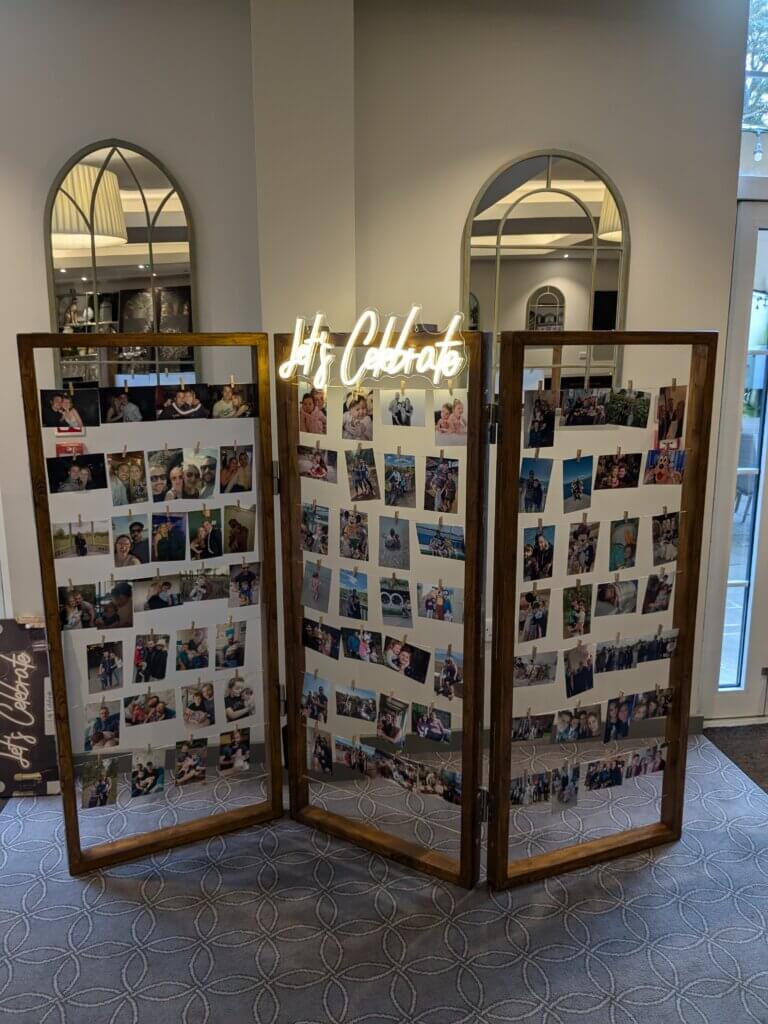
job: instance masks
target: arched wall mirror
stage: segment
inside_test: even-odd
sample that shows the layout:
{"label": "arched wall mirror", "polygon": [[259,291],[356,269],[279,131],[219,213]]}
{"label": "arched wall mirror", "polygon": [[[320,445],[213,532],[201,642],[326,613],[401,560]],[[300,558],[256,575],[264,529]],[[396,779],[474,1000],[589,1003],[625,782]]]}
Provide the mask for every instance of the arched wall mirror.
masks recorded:
{"label": "arched wall mirror", "polygon": [[[529,155],[502,168],[483,186],[470,211],[463,240],[463,309],[468,317],[474,314],[480,329],[497,335],[504,330],[612,330],[624,327],[629,250],[629,234],[625,206],[615,187],[598,168],[585,159],[559,150]],[[617,349],[611,343],[584,349],[556,345],[536,351],[539,379],[553,380],[554,385],[576,386],[587,375],[595,386],[611,383],[620,372]]]}
{"label": "arched wall mirror", "polygon": [[58,371],[61,381],[96,381],[105,385],[162,383],[164,375],[194,383],[195,360],[193,351],[139,345],[110,350],[89,348],[87,336],[96,332],[119,333],[185,333],[194,330],[194,292],[191,226],[187,204],[176,182],[152,155],[132,144],[113,140],[95,144],[79,152],[62,168],[53,185],[45,213],[52,329],[72,336],[72,345],[62,351]]}

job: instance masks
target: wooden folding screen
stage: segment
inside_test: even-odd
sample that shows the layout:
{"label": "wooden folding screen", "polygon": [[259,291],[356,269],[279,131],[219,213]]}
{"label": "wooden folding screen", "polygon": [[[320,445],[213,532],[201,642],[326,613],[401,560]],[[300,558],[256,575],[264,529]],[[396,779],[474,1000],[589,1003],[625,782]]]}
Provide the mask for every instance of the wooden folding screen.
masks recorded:
{"label": "wooden folding screen", "polygon": [[[69,871],[78,874],[274,819],[282,812],[274,541],[274,508],[268,342],[265,334],[19,335],[18,344],[31,478],[50,657]],[[75,381],[55,388],[52,354],[80,340],[101,354],[105,381],[112,386],[117,362],[130,375],[129,357],[117,350],[163,346],[166,362],[194,368],[194,353],[210,352],[210,381],[185,373],[97,390]],[[115,519],[125,515],[148,528],[143,550],[132,555]],[[249,354],[240,378],[226,358],[228,349]],[[186,476],[200,480],[200,453],[208,450],[207,484],[187,487]],[[165,494],[161,467],[185,480],[183,487]],[[125,615],[120,618],[101,582],[116,584]],[[159,649],[165,654],[151,671],[141,659],[143,651]],[[144,457],[151,449],[158,465],[145,477]],[[121,460],[136,475],[129,480],[117,479]],[[176,529],[176,550],[159,542]],[[143,588],[158,599],[134,604]],[[145,747],[154,755],[149,770],[141,761]],[[251,762],[258,757],[265,770],[258,777]],[[198,528],[187,545],[186,526]],[[37,390],[45,382],[44,406]],[[72,466],[72,482],[61,477]]]}
{"label": "wooden folding screen", "polygon": [[[480,734],[483,705],[483,582],[486,439],[483,341],[478,333],[464,334],[467,363],[462,379],[441,383],[441,396],[423,376],[374,381],[365,377],[356,388],[341,388],[337,374],[341,352],[337,351],[327,390],[276,375],[280,456],[287,699],[291,812],[296,819],[422,871],[469,887],[478,879],[480,842]],[[458,497],[440,513],[430,490],[439,463],[447,474],[458,473]],[[358,493],[346,469],[365,459],[377,484],[371,493]],[[414,735],[431,716],[437,730],[451,729],[451,743],[431,743]],[[285,363],[291,348],[291,335],[276,335],[276,365]],[[463,596],[463,626],[456,615],[444,619],[439,610]],[[391,672],[393,653],[407,647],[411,667]],[[453,414],[466,419],[459,445],[446,425]],[[393,572],[387,540],[401,552],[410,551]],[[383,707],[392,707],[399,724],[382,726]],[[396,426],[388,408],[400,407],[404,424]],[[343,537],[351,520],[356,537],[351,548]],[[435,339],[419,334],[408,343],[418,347]],[[345,580],[355,589],[354,607],[346,600]],[[362,397],[367,404],[358,420],[352,407]],[[368,798],[384,775],[388,789]],[[331,335],[334,346],[344,346],[347,335]],[[367,609],[358,609],[356,580]],[[403,624],[392,621],[395,603]],[[365,645],[365,664],[360,661],[360,641]],[[440,607],[436,613],[431,606],[433,592]],[[389,474],[400,464],[403,474]]]}
{"label": "wooden folding screen", "polygon": [[[623,350],[623,379],[611,381],[601,395],[580,392],[591,385],[577,359],[586,347],[606,341],[600,332],[561,332],[544,338],[537,332],[504,332],[500,344],[499,427],[496,470],[489,853],[489,880],[497,889],[527,882],[679,839],[681,833],[692,670],[717,340],[712,333],[610,333],[610,342]],[[590,800],[597,806],[621,791],[607,788],[633,778],[652,748],[657,754],[641,769],[663,770],[657,820],[618,831],[604,825],[588,840]],[[579,704],[567,732],[569,698],[562,694],[566,655],[583,670],[579,700],[625,700],[625,720],[618,727],[601,725],[598,743],[581,744]],[[563,637],[567,631],[581,653],[557,652],[557,681],[532,686],[523,684],[549,679],[541,653],[559,646],[554,630],[558,568],[536,584],[538,532],[542,550],[554,544],[554,561],[566,565],[563,593]],[[538,377],[546,408],[559,415],[553,440],[530,426],[536,392],[523,404],[524,385],[535,389]],[[527,856],[509,857],[510,841],[515,842],[512,801],[532,832],[541,834],[538,846],[528,839]],[[592,461],[577,490],[569,492],[562,459],[545,462],[554,452],[573,463],[594,458],[598,470],[592,487]],[[523,632],[522,604],[547,608],[550,633]],[[555,802],[556,785],[563,828],[555,837],[534,802]],[[620,593],[639,602],[635,614],[609,620],[598,617],[608,611],[626,612],[634,606],[610,608],[609,599]],[[537,357],[537,351],[556,342],[555,353],[572,353],[570,369]],[[663,577],[674,592],[672,609],[647,597]],[[590,600],[572,603],[578,613],[566,622],[566,606],[577,585]],[[645,717],[665,708],[664,735],[656,734]],[[628,542],[608,572],[605,544]],[[532,738],[512,774],[514,739]],[[620,621],[631,632],[628,640],[608,632],[607,622]],[[527,448],[526,476],[532,480],[530,498],[521,471],[521,448]],[[573,744],[553,749],[548,728],[554,737],[575,737]],[[632,504],[646,502],[652,515],[634,518]],[[636,672],[651,692],[631,695]],[[604,605],[592,620],[592,587]],[[673,377],[683,352],[688,372]],[[566,840],[568,815],[574,816],[570,833],[582,839]],[[640,472],[633,488],[623,488],[637,467]],[[657,531],[669,530],[668,553]],[[614,735],[627,737],[622,743],[600,744]],[[586,556],[575,550],[581,529]],[[666,666],[670,671],[663,690],[659,681]],[[655,785],[660,773],[645,777],[646,785]],[[654,407],[662,398],[666,406],[659,415]],[[648,569],[644,599],[642,564]],[[620,649],[627,658],[613,660]]]}

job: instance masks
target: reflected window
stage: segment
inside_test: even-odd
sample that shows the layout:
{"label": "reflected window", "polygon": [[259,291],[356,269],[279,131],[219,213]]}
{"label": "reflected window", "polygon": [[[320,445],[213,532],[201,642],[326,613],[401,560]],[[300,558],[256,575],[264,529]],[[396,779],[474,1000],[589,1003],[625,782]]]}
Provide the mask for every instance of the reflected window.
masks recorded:
{"label": "reflected window", "polygon": [[[51,296],[53,326],[59,332],[72,335],[72,345],[61,352],[59,369],[62,381],[97,381],[103,384],[150,383],[195,373],[193,351],[133,344],[117,350],[90,348],[87,336],[96,333],[187,333],[194,330],[190,227],[187,205],[176,183],[151,155],[133,146],[118,142],[98,145],[77,155],[61,171],[51,192],[49,219]],[[102,362],[107,352],[111,362]]]}
{"label": "reflected window", "polygon": [[527,317],[527,329],[531,331],[564,331],[565,313],[565,298],[561,290],[553,286],[546,285],[533,292],[528,300]]}

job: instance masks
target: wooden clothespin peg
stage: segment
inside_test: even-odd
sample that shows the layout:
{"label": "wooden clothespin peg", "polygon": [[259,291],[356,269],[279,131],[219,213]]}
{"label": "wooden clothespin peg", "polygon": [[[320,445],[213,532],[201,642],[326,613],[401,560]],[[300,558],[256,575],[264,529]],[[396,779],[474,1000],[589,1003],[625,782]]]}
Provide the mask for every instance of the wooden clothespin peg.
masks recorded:
{"label": "wooden clothespin peg", "polygon": [[159,566],[156,570],[156,577],[159,578],[160,576],[160,571]]}
{"label": "wooden clothespin peg", "polygon": [[318,669],[315,669],[313,673],[313,679],[316,680],[317,680],[318,676]]}
{"label": "wooden clothespin peg", "polygon": [[657,636],[660,636],[662,633],[663,629],[662,624],[659,624],[657,630]]}
{"label": "wooden clothespin peg", "polygon": [[318,452],[321,450],[320,445],[320,441],[318,440],[316,440],[315,447]]}
{"label": "wooden clothespin peg", "polygon": [[201,446],[201,442],[199,441],[200,440],[196,441],[194,449],[195,453],[195,454],[199,454]]}
{"label": "wooden clothespin peg", "polygon": [[447,382],[448,383],[448,387],[449,395],[453,397],[453,378],[449,378]]}
{"label": "wooden clothespin peg", "polygon": [[581,707],[581,701],[580,698],[577,702],[575,709],[577,711],[579,711]]}
{"label": "wooden clothespin peg", "polygon": [[618,459],[621,455],[621,446],[617,446],[616,452],[616,456],[614,456]]}
{"label": "wooden clothespin peg", "polygon": [[74,389],[72,381],[68,381],[68,391],[71,398],[74,394]]}
{"label": "wooden clothespin peg", "polygon": [[166,441],[164,445],[164,452],[166,456],[170,448],[169,447],[167,441]]}
{"label": "wooden clothespin peg", "polygon": [[80,513],[78,513],[78,520],[77,518],[78,523],[78,527],[82,527],[82,518]]}
{"label": "wooden clothespin peg", "polygon": [[581,588],[581,578],[578,578],[577,576],[575,584],[577,588]]}
{"label": "wooden clothespin peg", "polygon": [[438,520],[438,524],[441,529],[442,529],[443,525],[443,518],[441,515]]}
{"label": "wooden clothespin peg", "polygon": [[153,627],[150,627],[150,639],[153,640],[154,640],[155,635]]}
{"label": "wooden clothespin peg", "polygon": [[182,392],[184,392],[185,388],[185,386],[183,376],[179,376],[179,387]]}
{"label": "wooden clothespin peg", "polygon": [[448,656],[452,656],[452,645],[453,644],[449,643],[446,649],[446,652]]}
{"label": "wooden clothespin peg", "polygon": [[362,443],[360,442],[358,442],[357,448],[357,452],[360,453],[361,453],[362,449]]}
{"label": "wooden clothespin peg", "polygon": [[624,691],[620,689],[617,699],[619,702],[623,700],[624,696]]}
{"label": "wooden clothespin peg", "polygon": [[444,455],[444,449],[441,448],[439,452],[439,456],[441,460],[443,460],[445,456]]}
{"label": "wooden clothespin peg", "polygon": [[539,459],[540,449],[539,447],[535,448],[535,453],[534,457],[538,460]]}
{"label": "wooden clothespin peg", "polygon": [[106,640],[106,638],[104,634],[102,634],[101,637],[101,645],[104,646],[105,646]]}
{"label": "wooden clothespin peg", "polygon": [[402,452],[401,447],[399,444],[396,449],[398,457],[401,456]]}
{"label": "wooden clothespin peg", "polygon": [[665,505],[663,506],[662,507],[662,514],[666,516],[667,514],[668,509],[666,505]]}
{"label": "wooden clothespin peg", "polygon": [[677,378],[675,377],[672,378],[671,386],[674,388],[677,386]]}
{"label": "wooden clothespin peg", "polygon": [[402,396],[405,392],[405,387],[406,383],[404,378],[400,378],[400,393]]}
{"label": "wooden clothespin peg", "polygon": [[442,578],[439,578],[438,581],[438,586],[441,590],[442,589],[443,583]]}
{"label": "wooden clothespin peg", "polygon": [[235,387],[235,379],[234,375],[231,374],[229,384],[230,382],[230,387],[233,388]]}
{"label": "wooden clothespin peg", "polygon": [[632,379],[629,379],[627,383],[627,389],[630,391],[634,390],[633,389],[633,383]]}
{"label": "wooden clothespin peg", "polygon": [[537,581],[533,580],[531,589],[534,596],[537,592]]}
{"label": "wooden clothespin peg", "polygon": [[587,519],[587,512],[583,512],[582,515],[582,524],[586,525],[588,520]]}
{"label": "wooden clothespin peg", "polygon": [[313,512],[316,511],[317,507],[317,499],[313,497],[311,505]]}
{"label": "wooden clothespin peg", "polygon": [[627,522],[628,518],[628,512],[626,509],[623,514],[623,518],[625,523]]}
{"label": "wooden clothespin peg", "polygon": [[73,587],[73,582],[71,577],[69,578],[68,579],[68,585],[71,590]]}
{"label": "wooden clothespin peg", "polygon": [[241,503],[239,498],[236,502],[236,507],[239,511],[241,507]]}
{"label": "wooden clothespin peg", "polygon": [[617,632],[615,638],[615,643],[617,646],[620,642],[620,632]]}
{"label": "wooden clothespin peg", "polygon": [[530,718],[531,714],[531,709],[530,705],[527,709],[526,713],[526,717],[529,718]]}
{"label": "wooden clothespin peg", "polygon": [[350,687],[352,691],[354,691],[356,687],[356,684],[354,679],[353,678],[350,682]]}
{"label": "wooden clothespin peg", "polygon": [[581,461],[582,453],[582,449],[578,448],[576,454],[576,459],[577,463]]}
{"label": "wooden clothespin peg", "polygon": [[538,647],[534,646],[531,651],[531,660],[535,660],[537,652],[537,648]]}
{"label": "wooden clothespin peg", "polygon": [[125,459],[127,454],[127,444],[123,446],[122,454],[122,458]]}
{"label": "wooden clothespin peg", "polygon": [[399,519],[399,510],[397,509],[395,509],[394,513],[394,517],[395,521],[398,521]]}
{"label": "wooden clothespin peg", "polygon": [[166,518],[170,516],[170,508],[169,504],[166,504],[165,509]]}
{"label": "wooden clothespin peg", "polygon": [[614,582],[617,583],[619,582],[620,576],[619,572],[616,572],[614,576]]}
{"label": "wooden clothespin peg", "polygon": [[195,629],[195,623],[193,619],[191,622],[191,630],[194,631]]}

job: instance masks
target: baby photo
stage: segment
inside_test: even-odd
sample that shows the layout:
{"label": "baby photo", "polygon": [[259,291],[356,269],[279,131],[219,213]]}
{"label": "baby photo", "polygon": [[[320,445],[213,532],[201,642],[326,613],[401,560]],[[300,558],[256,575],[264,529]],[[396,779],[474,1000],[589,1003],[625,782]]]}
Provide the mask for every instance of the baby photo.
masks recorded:
{"label": "baby photo", "polygon": [[423,618],[446,622],[463,623],[464,602],[463,589],[456,587],[444,585],[442,580],[435,584],[425,583],[417,583],[417,597],[418,615]]}
{"label": "baby photo", "polygon": [[604,727],[604,736],[603,741],[607,743],[626,739],[629,734],[629,730],[637,695],[621,696],[608,700],[606,708],[606,717]]}
{"label": "baby photo", "polygon": [[149,521],[146,513],[126,516],[116,516],[112,518],[112,546],[113,560],[115,568],[125,568],[149,563],[151,559]]}
{"label": "baby photo", "polygon": [[88,672],[88,693],[99,693],[103,690],[115,690],[122,686],[125,681],[123,677],[123,640],[116,640],[109,643],[89,643],[85,649],[86,664]]}
{"label": "baby photo", "polygon": [[57,434],[83,435],[86,427],[98,427],[100,423],[99,388],[73,387],[56,390],[40,390],[40,406],[43,427],[56,429]]}
{"label": "baby photo", "polygon": [[[367,573],[363,573],[352,570],[340,569],[339,574],[339,615],[360,620],[368,620],[368,578]],[[318,609],[327,611],[327,607],[323,609]]]}
{"label": "baby photo", "polygon": [[553,459],[543,458],[522,458],[519,486],[519,511],[529,513],[541,513],[545,507],[553,463]]}
{"label": "baby photo", "polygon": [[327,431],[327,419],[325,391],[323,389],[313,388],[306,389],[299,386],[299,430],[304,433],[325,435]]}
{"label": "baby photo", "polygon": [[175,784],[181,786],[189,784],[205,782],[207,769],[208,755],[208,740],[204,738],[178,741],[175,746],[174,779]]}
{"label": "baby photo", "polygon": [[[244,493],[251,491],[254,485],[253,469],[254,465],[253,445],[242,445],[238,446],[221,446],[220,455],[221,464],[219,482],[221,494]],[[200,494],[200,498],[211,496],[208,494]],[[214,467],[214,485],[215,483],[215,465]]]}
{"label": "baby photo", "polygon": [[225,566],[212,568],[203,568],[181,573],[181,587],[182,603],[224,599],[228,597],[230,588],[229,569]]}
{"label": "baby photo", "polygon": [[337,471],[338,453],[335,451],[323,449],[318,446],[297,445],[297,460],[299,476],[333,484],[337,483]]}
{"label": "baby photo", "polygon": [[455,651],[451,646],[447,648],[435,648],[434,683],[434,691],[436,695],[450,700],[454,698],[463,698],[463,652]]}
{"label": "baby photo", "polygon": [[186,561],[186,538],[187,518],[185,514],[165,514],[153,513],[151,519],[152,541],[152,562]]}
{"label": "baby photo", "polygon": [[606,420],[610,424],[628,427],[646,428],[650,409],[650,395],[646,392],[623,388],[611,391],[606,410]]}
{"label": "baby photo", "polygon": [[553,814],[578,804],[580,772],[580,765],[565,764],[561,767],[553,769],[550,776],[551,788],[551,805]]}
{"label": "baby photo", "polygon": [[660,515],[654,515],[651,519],[651,524],[653,555],[653,565],[657,566],[676,561],[678,557],[679,543],[680,517],[678,512],[665,512]]}
{"label": "baby photo", "polygon": [[246,645],[247,621],[230,621],[226,623],[217,625],[215,647],[215,665],[216,669],[243,667],[245,661]]}
{"label": "baby photo", "polygon": [[406,570],[410,569],[410,539],[409,521],[393,516],[379,516],[379,542],[378,559],[380,567]]}
{"label": "baby photo", "polygon": [[382,694],[379,697],[379,705],[376,726],[376,732],[377,736],[399,746],[403,744],[407,722],[408,703],[399,700],[393,696]]}
{"label": "baby photo", "polygon": [[237,728],[219,735],[219,749],[217,766],[219,774],[224,776],[250,770],[251,765],[250,727]]}
{"label": "baby photo", "polygon": [[341,509],[339,515],[339,553],[341,557],[367,562],[369,555],[368,513],[353,510]]}
{"label": "baby photo", "polygon": [[518,616],[518,642],[539,641],[546,636],[547,630],[551,591],[547,589],[538,590],[534,591],[527,591],[520,594]]}
{"label": "baby photo", "polygon": [[554,546],[555,538],[555,526],[529,527],[523,530],[523,580],[528,582],[551,578],[553,574]]}
{"label": "baby photo", "polygon": [[431,655],[428,650],[424,650],[397,638],[387,636],[385,640],[384,661],[385,666],[401,674],[422,684],[426,681]]}
{"label": "baby photo", "polygon": [[173,689],[155,691],[123,697],[123,719],[127,727],[131,727],[173,720],[176,716],[175,694]]}
{"label": "baby photo", "polygon": [[144,750],[133,752],[132,757],[131,782],[131,798],[139,798],[164,792],[165,784],[164,751],[160,750],[156,751],[147,746]]}
{"label": "baby photo", "polygon": [[590,690],[594,687],[594,670],[592,649],[589,645],[579,644],[576,647],[563,651],[566,692],[566,696],[570,699]]}
{"label": "baby photo", "polygon": [[397,578],[394,574],[389,577],[380,577],[380,596],[382,620],[384,625],[404,628],[413,626],[412,606],[409,581],[404,578]]}
{"label": "baby photo", "polygon": [[610,582],[599,584],[597,588],[597,594],[595,608],[595,616],[631,614],[636,612],[637,608],[638,580],[628,581]]}
{"label": "baby photo", "polygon": [[415,457],[411,455],[384,454],[385,492],[384,498],[385,504],[390,506],[414,508],[416,504],[415,485]]}
{"label": "baby photo", "polygon": [[244,558],[241,564],[234,564],[229,567],[229,598],[228,603],[229,607],[241,607],[259,604],[259,595],[261,571],[261,565],[257,562],[247,562]]}
{"label": "baby photo", "polygon": [[98,389],[101,411],[101,421],[103,425],[154,421],[156,417],[155,406],[155,388],[142,386],[129,388],[127,385],[122,387],[102,387]]}
{"label": "baby photo", "polygon": [[673,589],[675,576],[673,572],[663,572],[659,574],[652,574],[648,576],[642,609],[643,614],[659,613],[668,611]]}
{"label": "baby photo", "polygon": [[580,388],[561,390],[558,404],[561,411],[560,427],[588,427],[604,425],[607,421],[607,407],[611,392],[609,388]]}
{"label": "baby photo", "polygon": [[444,742],[449,742],[451,738],[451,723],[452,717],[450,712],[414,702],[411,706],[411,731],[420,738],[439,743]]}
{"label": "baby photo", "polygon": [[405,426],[422,427],[426,425],[425,414],[425,392],[404,387],[398,390],[382,389],[379,394],[379,401],[382,425],[398,427]]}
{"label": "baby photo", "polygon": [[600,522],[581,522],[571,524],[569,530],[569,538],[567,562],[567,575],[577,575],[590,573],[594,570],[600,526]]}
{"label": "baby photo", "polygon": [[612,521],[610,527],[609,569],[611,572],[635,567],[639,529],[639,517],[627,518]]}
{"label": "baby photo", "polygon": [[121,506],[146,502],[148,498],[148,492],[143,451],[132,451],[131,452],[107,454],[107,461],[108,474],[113,506]]}
{"label": "baby photo", "polygon": [[133,683],[144,684],[165,679],[167,668],[168,654],[170,647],[170,635],[151,632],[147,634],[136,634],[133,658]]}
{"label": "baby photo", "polygon": [[351,501],[378,500],[381,498],[373,448],[360,448],[344,451],[347,470],[350,497]]}
{"label": "baby photo", "polygon": [[371,442],[373,438],[373,392],[369,390],[365,391],[354,390],[347,393],[343,401],[342,412],[342,439]]}
{"label": "baby photo", "polygon": [[464,527],[456,526],[436,526],[432,524],[417,523],[416,527],[420,553],[423,555],[460,560],[465,560]]}
{"label": "baby photo", "polygon": [[55,559],[74,557],[86,557],[96,555],[108,554],[110,549],[109,524],[107,520],[85,521],[81,519],[77,522],[52,523],[52,531],[53,551]]}
{"label": "baby photo", "polygon": [[596,704],[571,710],[558,711],[555,717],[555,722],[553,728],[552,739],[553,743],[572,742],[601,739],[602,735],[601,704]]}
{"label": "baby photo", "polygon": [[302,547],[304,551],[321,555],[328,555],[329,508],[318,504],[316,500],[309,502],[302,503],[301,510],[301,531]]}
{"label": "baby photo", "polygon": [[337,660],[339,658],[340,630],[319,621],[304,616],[302,626],[302,642],[304,647],[326,656]]}
{"label": "baby photo", "polygon": [[83,809],[93,809],[101,807],[112,806],[116,803],[118,787],[118,757],[98,758],[82,766],[79,773],[82,791],[81,805]]}
{"label": "baby photo", "polygon": [[592,584],[565,587],[562,592],[563,610],[563,638],[567,639],[585,635],[590,632],[591,624]]}
{"label": "baby photo", "polygon": [[563,509],[565,513],[579,512],[589,509],[591,505],[593,462],[593,456],[582,456],[582,457],[563,460]]}
{"label": "baby photo", "polygon": [[459,463],[457,459],[437,458],[427,456],[426,461],[424,503],[425,510],[441,513],[458,513],[458,497]]}
{"label": "baby photo", "polygon": [[215,706],[213,685],[210,681],[181,687],[181,702],[184,723],[190,730],[204,728],[215,724]]}
{"label": "baby photo", "polygon": [[222,514],[222,523],[224,554],[243,554],[254,551],[256,533],[256,506],[248,507],[237,505],[225,505]]}
{"label": "baby photo", "polygon": [[190,542],[190,560],[204,560],[221,556],[223,552],[221,509],[207,509],[203,510],[189,511],[188,516],[188,523]]}
{"label": "baby photo", "polygon": [[80,454],[75,456],[59,456],[46,458],[46,465],[50,494],[75,493],[106,488],[107,482],[105,461],[103,455]]}
{"label": "baby photo", "polygon": [[599,455],[595,479],[595,490],[636,488],[638,486],[642,456],[641,452],[631,454],[607,455]]}
{"label": "baby photo", "polygon": [[554,439],[556,408],[557,404],[554,391],[543,390],[528,390],[524,392],[524,399],[523,424],[524,436],[523,447],[535,449],[554,446]]}
{"label": "baby photo", "polygon": [[136,612],[157,611],[175,607],[183,603],[181,591],[181,578],[179,574],[171,575],[158,575],[149,579],[134,581],[134,608]]}
{"label": "baby photo", "polygon": [[686,454],[685,450],[661,449],[657,449],[648,451],[643,484],[650,485],[677,485],[683,482],[686,459]]}
{"label": "baby photo", "polygon": [[176,485],[176,498],[193,499],[209,499],[216,494],[218,458],[219,453],[217,448],[202,448],[198,446],[183,449],[181,493],[178,493],[177,473],[174,479]]}
{"label": "baby photo", "polygon": [[321,722],[326,723],[328,719],[328,702],[333,693],[333,686],[324,679],[318,676],[316,672],[304,672],[304,684],[301,691],[301,717],[303,722]]}
{"label": "baby photo", "polygon": [[337,684],[335,688],[336,706],[336,712],[339,716],[352,718],[374,723],[377,718],[377,695],[375,691],[359,688],[353,684],[348,686]]}
{"label": "baby photo", "polygon": [[120,705],[119,700],[92,703],[86,704],[85,710],[86,716],[86,726],[84,738],[84,748],[86,752],[107,749],[117,746],[120,741]]}
{"label": "baby photo", "polygon": [[383,664],[383,649],[382,636],[380,632],[359,628],[342,627],[341,632],[342,646],[345,658],[375,664]]}
{"label": "baby photo", "polygon": [[622,785],[626,763],[625,756],[616,756],[610,758],[588,762],[586,766],[584,782],[585,788],[589,791],[606,789]]}
{"label": "baby photo", "polygon": [[208,668],[209,664],[208,633],[207,627],[178,630],[176,634],[176,671],[183,671],[196,670]]}
{"label": "baby photo", "polygon": [[465,445],[467,433],[467,389],[435,389],[433,393],[435,436],[435,444],[440,447],[457,444]]}
{"label": "baby photo", "polygon": [[218,385],[208,385],[208,397],[212,419],[227,419],[252,418],[258,414],[255,385],[251,383],[235,383],[231,382]]}
{"label": "baby photo", "polygon": [[530,654],[515,656],[514,661],[512,682],[514,687],[541,685],[554,682],[556,678],[558,655],[557,651],[547,652],[534,652]]}

